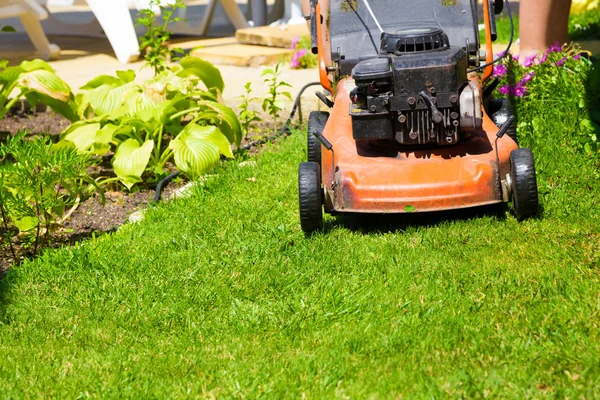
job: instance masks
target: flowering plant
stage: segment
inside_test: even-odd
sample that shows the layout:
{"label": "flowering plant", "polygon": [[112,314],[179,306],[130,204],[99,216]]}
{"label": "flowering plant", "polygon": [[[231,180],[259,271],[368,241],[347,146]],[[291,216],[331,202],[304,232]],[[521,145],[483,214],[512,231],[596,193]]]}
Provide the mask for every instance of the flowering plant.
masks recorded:
{"label": "flowering plant", "polygon": [[294,69],[303,69],[316,67],[318,60],[316,55],[312,54],[310,50],[311,46],[311,42],[310,37],[296,37],[292,40],[292,44],[291,48],[294,52],[290,66]]}
{"label": "flowering plant", "polygon": [[568,146],[588,154],[598,154],[600,131],[600,110],[595,99],[600,85],[591,82],[595,70],[594,65],[575,44],[561,46],[557,43],[542,53],[529,56],[519,62],[519,55],[506,55],[503,62],[494,67],[493,76],[501,80],[497,90],[499,97],[510,97],[518,120],[517,130],[520,140],[525,146],[532,147],[543,146],[543,141],[556,141],[555,145]]}

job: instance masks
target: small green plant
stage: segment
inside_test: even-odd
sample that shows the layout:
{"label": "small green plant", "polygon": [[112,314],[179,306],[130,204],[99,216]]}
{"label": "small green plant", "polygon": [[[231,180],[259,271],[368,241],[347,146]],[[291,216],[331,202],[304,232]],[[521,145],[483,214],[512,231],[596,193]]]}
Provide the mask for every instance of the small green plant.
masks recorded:
{"label": "small green plant", "polygon": [[263,71],[261,76],[265,77],[264,82],[269,86],[269,92],[267,96],[263,101],[262,106],[263,111],[267,112],[271,118],[274,131],[279,118],[280,111],[284,109],[285,103],[278,98],[281,96],[287,97],[292,102],[292,97],[290,93],[286,91],[282,91],[283,88],[292,86],[286,82],[280,80],[280,75],[282,71],[282,63],[277,63],[274,68],[267,68]]}
{"label": "small green plant", "polygon": [[[116,77],[105,75],[96,77],[82,87],[83,93],[78,96],[78,110],[82,120],[72,125],[61,134],[61,140],[72,142],[79,151],[99,155],[114,150],[113,166],[116,177],[102,182],[107,183],[112,180],[119,180],[129,189],[142,180],[142,175],[148,168],[156,175],[163,175],[165,164],[173,158],[176,166],[190,178],[195,178],[214,166],[221,154],[233,158],[231,143],[239,146],[241,139],[241,129],[236,114],[228,107],[219,103],[219,96],[225,87],[219,70],[211,64],[196,57],[185,57],[179,64],[167,68],[153,78],[141,84],[134,82],[135,75],[134,71],[118,71]],[[201,81],[207,89],[199,86]]]}
{"label": "small green plant", "polygon": [[33,254],[35,255],[40,247],[48,243],[48,238],[53,229],[62,224],[68,208],[77,205],[82,199],[96,191],[100,193],[103,203],[104,199],[102,192],[96,182],[87,175],[86,170],[92,164],[89,156],[77,152],[74,146],[67,143],[53,144],[49,137],[38,137],[27,141],[25,132],[20,132],[0,146],[0,214],[4,231],[3,240],[8,242],[15,262],[18,262],[18,256],[13,246],[12,225],[19,233],[33,238]]}
{"label": "small green plant", "polygon": [[246,91],[245,95],[239,96],[242,100],[242,104],[240,106],[240,113],[239,117],[241,124],[242,131],[247,140],[252,125],[256,122],[262,121],[262,118],[258,114],[258,113],[250,109],[250,104],[254,101],[259,99],[255,97],[251,97],[252,90],[251,87],[251,82],[247,82],[244,87]]}
{"label": "small green plant", "polygon": [[[146,33],[141,37],[140,51],[143,53],[146,64],[154,69],[156,75],[163,71],[167,68],[167,64],[175,53],[181,53],[182,49],[169,49],[168,44],[172,34],[167,27],[172,23],[180,21],[183,19],[174,16],[177,9],[186,8],[182,0],[171,1],[168,5],[164,6],[162,0],[151,0],[149,8],[141,10],[136,22],[136,26],[143,26],[147,28]],[[157,26],[155,22],[157,16],[156,9],[160,9],[163,23]]]}
{"label": "small green plant", "polygon": [[17,31],[11,26],[4,26],[0,25],[0,32],[11,33],[13,33]]}
{"label": "small green plant", "polygon": [[74,97],[68,84],[56,75],[51,66],[42,60],[37,59],[32,61],[23,61],[19,66],[8,66],[8,61],[0,61],[0,119],[2,119],[18,100],[24,97],[33,105],[39,102],[46,104],[56,112],[64,116],[71,121],[78,121],[77,108]]}

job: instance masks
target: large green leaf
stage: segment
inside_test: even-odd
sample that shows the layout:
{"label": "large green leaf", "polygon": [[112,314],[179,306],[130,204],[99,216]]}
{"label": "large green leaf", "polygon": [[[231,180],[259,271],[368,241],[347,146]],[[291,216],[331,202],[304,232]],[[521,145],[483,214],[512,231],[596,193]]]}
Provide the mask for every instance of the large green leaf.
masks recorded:
{"label": "large green leaf", "polygon": [[154,148],[154,140],[146,141],[141,147],[135,139],[128,139],[119,146],[113,159],[113,167],[116,174],[124,185],[129,189],[136,183],[141,182],[141,177],[147,166],[152,152]]}
{"label": "large green leaf", "polygon": [[192,178],[199,176],[212,168],[219,159],[219,149],[217,145],[209,141],[188,136],[176,138],[170,142],[169,146],[174,152],[174,160],[178,168]]}
{"label": "large green leaf", "polygon": [[35,70],[21,74],[18,83],[22,86],[56,100],[64,102],[69,102],[71,95],[71,90],[67,83],[52,72],[42,69],[38,70]]}
{"label": "large green leaf", "polygon": [[199,101],[199,105],[204,106],[212,110],[216,113],[216,117],[213,122],[219,126],[220,130],[224,133],[231,144],[235,143],[236,147],[240,145],[242,137],[242,132],[239,120],[231,108],[216,102],[204,100]]}
{"label": "large green leaf", "polygon": [[83,152],[88,152],[94,143],[97,132],[99,131],[101,126],[100,123],[96,123],[81,122],[72,125],[66,132],[63,139],[69,141],[73,143],[78,151]]}
{"label": "large green leaf", "polygon": [[231,149],[231,145],[225,136],[214,126],[201,126],[192,123],[187,125],[178,137],[179,138],[185,137],[189,138],[206,140],[211,142],[217,146],[222,154],[229,158],[233,158],[233,153]]}
{"label": "large green leaf", "polygon": [[27,60],[22,62],[20,65],[24,70],[28,72],[36,70],[45,70],[49,72],[54,73],[55,72],[53,68],[46,62],[40,59],[36,59],[29,61]]}
{"label": "large green leaf", "polygon": [[104,85],[108,85],[112,87],[116,87],[127,83],[116,77],[108,75],[99,75],[86,83],[86,84],[79,89],[84,90],[92,90]]}
{"label": "large green leaf", "polygon": [[133,81],[124,85],[116,87],[106,84],[90,91],[88,99],[90,104],[94,110],[96,116],[108,114],[120,108],[124,102],[126,94],[130,91],[139,91],[139,88]]}
{"label": "large green leaf", "polygon": [[182,68],[177,74],[182,77],[195,76],[202,80],[208,89],[215,88],[222,92],[224,89],[224,83],[219,69],[209,62],[208,62],[196,57],[188,56],[179,61]]}

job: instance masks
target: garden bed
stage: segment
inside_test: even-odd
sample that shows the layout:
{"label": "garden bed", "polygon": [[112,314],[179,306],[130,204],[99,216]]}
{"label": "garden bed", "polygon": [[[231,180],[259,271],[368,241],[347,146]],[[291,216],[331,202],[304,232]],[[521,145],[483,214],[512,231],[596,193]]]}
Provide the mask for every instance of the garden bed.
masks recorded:
{"label": "garden bed", "polygon": [[[99,194],[83,201],[59,229],[50,238],[49,247],[59,247],[65,245],[72,245],[87,238],[114,231],[127,222],[130,215],[146,207],[152,203],[156,190],[156,182],[136,186],[134,192],[129,192],[119,184],[105,189],[105,203],[103,207]],[[0,121],[0,142],[5,142],[8,136],[24,129],[34,135],[50,134],[58,141],[58,135],[71,124],[66,118],[51,111],[30,112],[26,111],[18,111],[10,114]],[[242,139],[242,147],[252,145],[248,151],[249,155],[255,155],[267,145],[261,141],[268,136],[259,132],[268,132],[273,126],[271,121],[267,120],[260,123],[248,136]],[[0,276],[2,276],[14,262],[10,247],[4,243],[0,247]],[[163,198],[171,198],[175,192],[186,184],[187,180],[178,178],[171,182],[162,192]],[[33,256],[27,248],[33,248],[32,244],[27,245],[17,241],[13,241],[13,245],[21,260]],[[93,168],[95,174],[111,174],[110,161],[107,157],[101,166]],[[167,169],[174,171],[174,167],[171,163]]]}

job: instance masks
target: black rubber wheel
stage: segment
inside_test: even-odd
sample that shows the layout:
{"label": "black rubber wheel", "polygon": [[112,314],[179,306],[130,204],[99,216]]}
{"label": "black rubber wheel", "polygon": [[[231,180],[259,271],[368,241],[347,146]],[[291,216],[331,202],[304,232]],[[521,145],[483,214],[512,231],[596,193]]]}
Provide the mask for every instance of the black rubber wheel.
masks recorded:
{"label": "black rubber wheel", "polygon": [[308,125],[307,148],[307,158],[309,162],[315,162],[321,165],[322,144],[317,139],[312,132],[317,132],[322,134],[330,114],[327,112],[313,111],[309,114]]}
{"label": "black rubber wheel", "polygon": [[302,230],[307,234],[323,229],[322,193],[320,170],[319,164],[312,162],[304,162],[299,165],[298,176],[299,200],[300,221]]}
{"label": "black rubber wheel", "polygon": [[[488,102],[488,113],[490,117],[497,127],[501,128],[510,116],[514,116],[512,105],[509,99],[505,98],[500,98],[498,99],[493,99]],[[517,136],[517,132],[516,121],[507,129],[506,135],[513,139],[518,145]]]}
{"label": "black rubber wheel", "polygon": [[535,168],[533,154],[529,148],[520,148],[512,151],[510,155],[510,166],[511,188],[515,212],[517,219],[522,220],[531,217],[537,213],[539,203]]}

